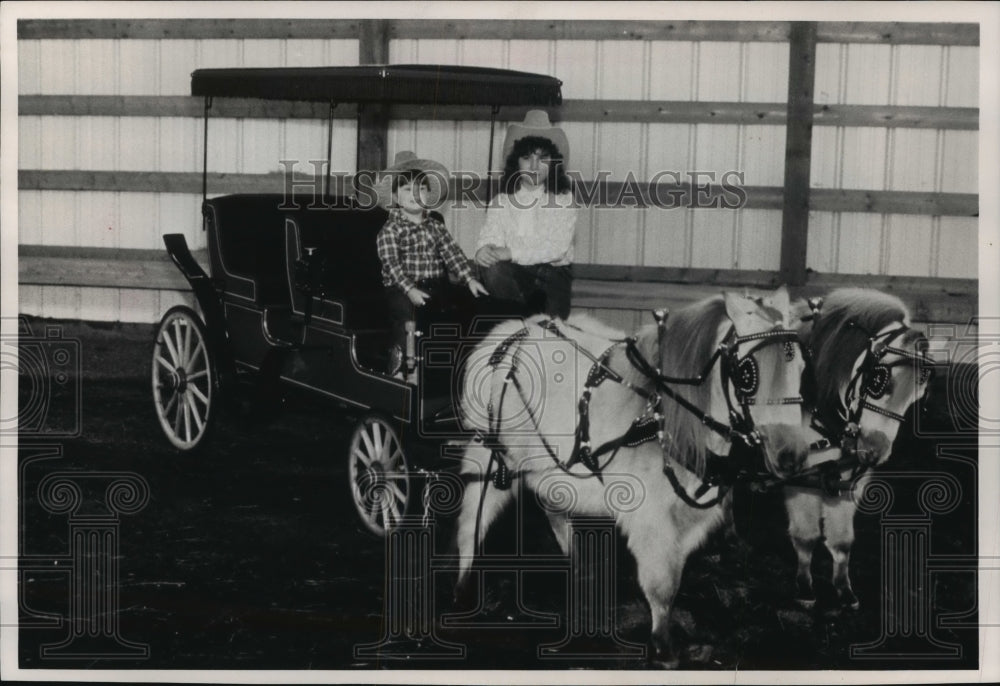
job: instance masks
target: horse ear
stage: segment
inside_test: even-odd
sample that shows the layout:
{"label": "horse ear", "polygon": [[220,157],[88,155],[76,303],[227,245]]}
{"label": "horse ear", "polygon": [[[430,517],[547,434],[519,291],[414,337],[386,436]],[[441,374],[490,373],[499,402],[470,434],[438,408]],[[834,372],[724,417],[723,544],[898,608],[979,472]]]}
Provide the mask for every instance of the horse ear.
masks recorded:
{"label": "horse ear", "polygon": [[724,301],[727,314],[736,327],[737,331],[749,331],[753,324],[752,319],[753,313],[757,311],[759,307],[757,303],[747,297],[729,292],[724,292]]}
{"label": "horse ear", "polygon": [[782,285],[771,294],[764,299],[765,304],[783,313],[788,313],[790,306],[790,297],[786,286]]}

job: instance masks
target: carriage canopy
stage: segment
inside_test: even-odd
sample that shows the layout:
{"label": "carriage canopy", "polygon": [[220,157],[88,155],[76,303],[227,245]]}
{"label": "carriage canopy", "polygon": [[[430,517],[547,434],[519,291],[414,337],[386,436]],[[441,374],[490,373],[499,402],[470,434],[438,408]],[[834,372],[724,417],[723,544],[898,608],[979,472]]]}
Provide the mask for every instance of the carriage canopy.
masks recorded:
{"label": "carriage canopy", "polygon": [[198,69],[192,73],[192,96],[253,98],[300,101],[405,104],[474,105],[512,106],[525,105],[555,106],[562,103],[561,81],[551,76],[493,68],[446,65],[368,65],[344,67],[234,68]]}

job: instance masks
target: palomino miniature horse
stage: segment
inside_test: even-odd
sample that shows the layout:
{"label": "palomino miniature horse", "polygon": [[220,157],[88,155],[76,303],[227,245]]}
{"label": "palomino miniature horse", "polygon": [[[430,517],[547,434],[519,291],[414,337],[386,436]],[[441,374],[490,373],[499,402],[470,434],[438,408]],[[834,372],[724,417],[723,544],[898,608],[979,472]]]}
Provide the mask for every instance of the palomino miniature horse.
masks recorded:
{"label": "palomino miniature horse", "polygon": [[[789,297],[783,288],[763,300],[727,294],[696,303],[670,316],[664,327],[651,326],[638,332],[635,348],[650,365],[641,374],[616,333],[597,332],[593,322],[580,317],[557,323],[559,336],[537,323],[508,322],[500,325],[474,352],[463,390],[462,411],[465,422],[500,442],[503,467],[537,496],[564,551],[568,552],[567,518],[573,515],[613,516],[637,561],[638,579],[651,609],[653,660],[666,667],[678,664],[668,639],[669,617],[687,557],[726,519],[729,501],[715,485],[701,492],[708,454],[728,455],[728,437],[710,430],[696,414],[666,395],[656,397],[657,385],[648,372],[656,366],[662,377],[689,377],[708,372],[701,384],[674,386],[678,394],[729,430],[730,403],[750,407],[765,459],[775,472],[802,464],[809,449],[802,428],[799,389],[804,362],[788,329]],[[500,489],[490,480],[493,464],[490,449],[480,442],[469,442],[462,471],[467,484],[455,534],[460,560],[458,587],[466,583],[474,555],[499,512],[513,500],[515,489]],[[637,418],[658,421],[663,433],[659,439],[605,453],[597,467],[570,460],[583,418],[578,403],[583,395],[589,395],[589,443],[596,447],[621,436]],[[722,367],[735,361],[756,386],[740,398],[731,396],[729,385],[722,385]],[[598,357],[618,376],[590,386]],[[737,350],[728,362],[713,357],[726,340]],[[617,502],[623,487],[634,491],[628,503]],[[543,378],[533,381],[525,377],[531,369],[542,370]],[[668,464],[673,468],[676,486],[664,475]],[[738,371],[726,368],[730,380]]]}
{"label": "palomino miniature horse", "polygon": [[[925,357],[926,337],[911,328],[908,310],[898,298],[870,289],[843,289],[832,292],[824,301],[821,312],[799,328],[804,348],[811,351],[811,368],[802,387],[807,395],[804,421],[811,440],[829,439],[834,447],[811,453],[806,468],[841,457],[842,451],[853,451],[867,468],[886,461],[906,411],[926,392],[930,359]],[[806,608],[816,604],[810,567],[813,551],[822,538],[833,559],[832,576],[840,607],[855,609],[860,607],[849,578],[849,558],[854,539],[853,521],[856,509],[853,493],[862,493],[870,477],[867,472],[855,480],[852,488],[833,496],[820,488],[784,487],[791,539],[798,557],[797,601]],[[838,477],[850,482],[853,469],[845,467]]]}

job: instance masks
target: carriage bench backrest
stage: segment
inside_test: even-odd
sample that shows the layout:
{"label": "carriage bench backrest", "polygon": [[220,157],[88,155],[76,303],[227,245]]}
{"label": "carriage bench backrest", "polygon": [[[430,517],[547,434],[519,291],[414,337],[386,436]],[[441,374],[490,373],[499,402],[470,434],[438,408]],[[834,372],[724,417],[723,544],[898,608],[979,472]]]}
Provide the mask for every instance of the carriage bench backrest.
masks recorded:
{"label": "carriage bench backrest", "polygon": [[260,308],[290,304],[284,270],[284,249],[283,228],[285,211],[280,208],[285,197],[279,194],[236,194],[209,199],[202,205],[206,223],[212,276],[230,296],[247,299]]}
{"label": "carriage bench backrest", "polygon": [[300,210],[288,215],[290,229],[296,233],[297,242],[303,252],[308,248],[316,249],[311,261],[319,272],[324,300],[336,302],[338,315],[329,317],[349,328],[373,329],[386,328],[388,320],[381,276],[381,264],[377,254],[376,238],[387,218],[387,213],[380,208],[360,209],[347,199],[341,199],[330,209],[318,210]]}
{"label": "carriage bench backrest", "polygon": [[206,215],[212,274],[228,294],[251,300],[258,307],[288,306],[291,300],[287,278],[284,228],[286,219],[290,217],[298,228],[302,246],[317,248],[318,257],[323,260],[327,291],[335,296],[350,296],[381,291],[381,268],[376,249],[376,237],[387,216],[382,209],[360,209],[348,198],[331,198],[324,206],[310,207],[311,199],[296,199],[294,204],[281,194],[236,194],[206,200],[203,210]]}

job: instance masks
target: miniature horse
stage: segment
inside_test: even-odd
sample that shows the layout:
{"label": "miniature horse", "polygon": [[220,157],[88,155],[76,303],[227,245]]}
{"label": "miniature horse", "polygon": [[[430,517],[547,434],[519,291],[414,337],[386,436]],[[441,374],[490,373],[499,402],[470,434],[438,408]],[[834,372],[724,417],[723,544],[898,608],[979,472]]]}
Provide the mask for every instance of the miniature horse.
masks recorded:
{"label": "miniature horse", "polygon": [[814,549],[821,538],[834,559],[832,575],[840,606],[856,610],[860,605],[852,589],[848,569],[854,537],[855,493],[862,493],[871,475],[866,468],[886,462],[905,413],[927,390],[931,360],[925,356],[926,337],[910,328],[909,311],[897,297],[867,289],[843,289],[832,292],[823,302],[822,309],[798,329],[804,348],[811,351],[811,363],[802,387],[807,398],[804,425],[812,440],[831,447],[813,452],[807,459],[806,469],[841,457],[844,453],[857,457],[861,467],[846,464],[833,472],[844,488],[838,492],[820,487],[785,486],[785,499],[791,539],[798,557],[797,602],[808,609],[815,604],[811,564]]}
{"label": "miniature horse", "polygon": [[[804,363],[788,327],[789,297],[783,287],[764,300],[725,294],[692,305],[670,316],[664,325],[646,327],[629,343],[581,318],[551,324],[508,322],[500,325],[471,357],[462,396],[463,421],[494,440],[469,442],[462,465],[466,486],[455,537],[460,557],[458,587],[466,583],[474,555],[499,512],[512,501],[516,490],[497,482],[504,472],[536,494],[564,551],[568,552],[567,518],[574,515],[613,516],[637,562],[638,580],[651,609],[653,661],[666,668],[678,665],[668,637],[669,616],[687,558],[727,519],[730,501],[727,490],[704,480],[712,456],[729,455],[734,403],[744,408],[764,459],[774,473],[795,468],[806,458],[808,447],[802,427],[799,388]],[[644,422],[654,424],[653,440],[636,444],[615,439]],[[675,383],[678,377],[690,377],[702,372],[703,383]],[[731,351],[733,357],[719,356],[720,346]],[[631,491],[633,497],[621,499],[622,489]],[[618,445],[599,456],[603,445]]]}

